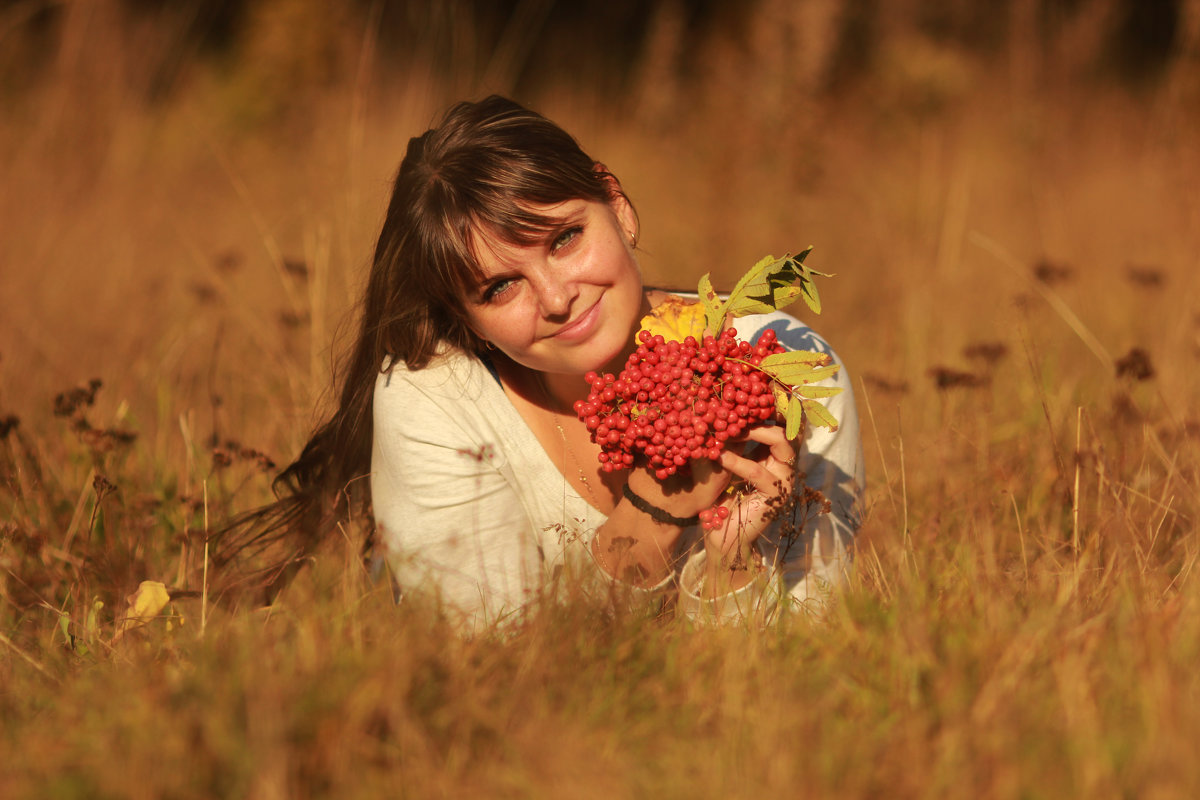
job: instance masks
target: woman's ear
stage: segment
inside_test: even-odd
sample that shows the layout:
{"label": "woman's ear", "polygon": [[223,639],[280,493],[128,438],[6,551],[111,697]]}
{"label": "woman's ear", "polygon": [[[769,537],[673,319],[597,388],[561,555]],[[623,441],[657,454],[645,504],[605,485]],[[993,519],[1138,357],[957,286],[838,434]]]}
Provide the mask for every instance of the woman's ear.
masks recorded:
{"label": "woman's ear", "polygon": [[636,247],[639,230],[639,222],[635,211],[618,180],[602,162],[594,162],[593,171],[604,182],[609,198],[609,203],[628,238],[632,247]]}
{"label": "woman's ear", "polygon": [[610,205],[628,239],[631,248],[636,248],[638,239],[639,227],[637,215],[627,197],[623,193],[616,196],[610,200]]}

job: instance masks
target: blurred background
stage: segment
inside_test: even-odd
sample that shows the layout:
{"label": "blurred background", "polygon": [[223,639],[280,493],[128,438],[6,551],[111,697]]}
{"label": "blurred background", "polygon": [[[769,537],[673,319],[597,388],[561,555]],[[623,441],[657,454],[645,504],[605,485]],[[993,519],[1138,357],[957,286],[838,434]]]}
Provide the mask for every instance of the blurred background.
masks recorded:
{"label": "blurred background", "polygon": [[816,246],[810,264],[837,275],[823,285],[826,313],[816,321],[868,390],[890,402],[929,382],[930,369],[970,371],[972,344],[1087,366],[1077,379],[1087,392],[1113,378],[1114,363],[1131,347],[1150,351],[1154,364],[1194,365],[1198,343],[1195,280],[1200,218],[1200,3],[1195,0],[671,0],[356,0],[2,0],[0,21],[0,411],[34,424],[50,415],[54,393],[98,377],[104,383],[95,414],[140,430],[164,456],[179,436],[212,442],[235,436],[285,461],[317,420],[402,150],[454,100],[506,93],[559,121],[620,177],[641,213],[643,261],[649,283],[687,288],[706,270],[725,286],[763,255]]}
{"label": "blurred background", "polygon": [[[0,0],[0,748],[0,797],[731,796],[914,797],[1198,797],[1200,542],[1200,0],[69,0]],[[324,410],[401,153],[456,100],[506,93],[556,119],[620,178],[641,215],[640,257],[649,283],[688,288],[706,271],[725,288],[762,256],[813,247],[824,313],[796,312],[829,339],[852,374],[869,477],[850,591],[819,624],[797,615],[759,634],[643,624],[643,617],[548,607],[508,633],[462,641],[421,601],[399,604],[363,575],[357,518],[271,609],[226,615],[207,600],[210,531],[269,497],[269,477],[296,455]],[[123,614],[145,580],[172,589],[171,613],[129,629]]]}

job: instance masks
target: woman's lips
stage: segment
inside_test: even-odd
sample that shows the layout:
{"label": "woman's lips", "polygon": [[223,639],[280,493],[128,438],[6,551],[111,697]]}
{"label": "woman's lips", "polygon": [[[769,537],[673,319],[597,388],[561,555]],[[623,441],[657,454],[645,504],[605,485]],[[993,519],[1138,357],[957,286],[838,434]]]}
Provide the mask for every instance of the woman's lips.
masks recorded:
{"label": "woman's lips", "polygon": [[600,320],[600,309],[601,303],[598,299],[593,305],[573,320],[546,337],[562,341],[572,342],[586,339],[595,329]]}

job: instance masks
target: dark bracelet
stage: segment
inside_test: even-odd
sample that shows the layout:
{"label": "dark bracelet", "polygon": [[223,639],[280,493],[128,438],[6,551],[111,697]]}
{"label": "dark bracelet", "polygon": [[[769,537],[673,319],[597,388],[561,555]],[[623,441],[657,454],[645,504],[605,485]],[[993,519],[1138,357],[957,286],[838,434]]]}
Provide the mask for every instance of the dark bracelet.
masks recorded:
{"label": "dark bracelet", "polygon": [[623,489],[623,495],[636,509],[648,515],[656,521],[681,527],[687,527],[699,523],[699,515],[688,518],[677,517],[660,508],[653,505],[638,495],[626,484]]}

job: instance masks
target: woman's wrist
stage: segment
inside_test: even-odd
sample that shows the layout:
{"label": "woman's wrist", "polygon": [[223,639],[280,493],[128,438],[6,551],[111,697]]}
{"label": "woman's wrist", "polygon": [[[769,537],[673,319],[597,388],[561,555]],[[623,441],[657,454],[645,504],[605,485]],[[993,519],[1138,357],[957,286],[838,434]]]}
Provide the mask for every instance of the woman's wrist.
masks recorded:
{"label": "woman's wrist", "polygon": [[762,556],[757,546],[753,543],[741,542],[736,546],[724,551],[718,546],[710,542],[705,547],[706,557],[705,564],[706,570],[705,585],[709,596],[714,597],[736,591],[754,581],[762,572],[764,568]]}
{"label": "woman's wrist", "polygon": [[636,509],[660,523],[681,528],[692,526],[699,523],[699,516],[679,517],[664,509],[655,505],[637,493],[626,483],[623,489],[623,497]]}
{"label": "woman's wrist", "polygon": [[[699,496],[692,486],[674,476],[666,481],[660,481],[647,470],[634,468],[630,473],[623,491],[626,501],[636,508],[642,505],[651,506],[664,517],[668,516],[685,523],[677,527],[686,527],[699,521],[691,519],[697,516],[699,512],[710,505],[712,501],[705,496]],[[628,494],[633,494],[638,500],[632,500]],[[652,512],[642,511],[648,515],[655,516]]]}
{"label": "woman's wrist", "polygon": [[712,560],[718,560],[720,556],[705,549],[693,554],[682,567],[679,577],[678,611],[687,618],[705,622],[720,624],[763,621],[775,606],[769,567],[765,563],[766,554],[756,544],[758,557],[751,563],[758,567],[733,573],[713,568]]}
{"label": "woman's wrist", "polygon": [[[613,578],[637,587],[654,587],[673,575],[676,547],[679,539],[678,528],[671,534],[669,529],[659,528],[665,532],[638,530],[638,526],[616,526],[607,524],[597,530],[590,543],[591,556],[599,569]],[[610,515],[610,524],[615,520]]]}
{"label": "woman's wrist", "polygon": [[706,488],[708,494],[696,491],[696,485],[681,481],[677,487],[671,481],[661,482],[644,469],[633,469],[622,491],[622,496],[606,524],[600,527],[592,541],[592,556],[598,567],[613,577],[636,586],[652,586],[673,574],[676,565],[678,545],[686,529],[699,523],[698,511],[712,503],[709,494],[720,489]]}

